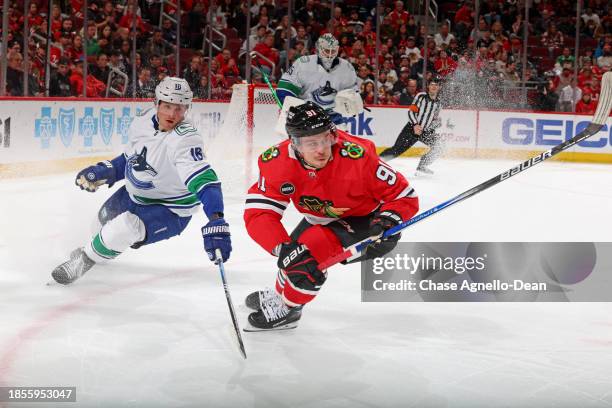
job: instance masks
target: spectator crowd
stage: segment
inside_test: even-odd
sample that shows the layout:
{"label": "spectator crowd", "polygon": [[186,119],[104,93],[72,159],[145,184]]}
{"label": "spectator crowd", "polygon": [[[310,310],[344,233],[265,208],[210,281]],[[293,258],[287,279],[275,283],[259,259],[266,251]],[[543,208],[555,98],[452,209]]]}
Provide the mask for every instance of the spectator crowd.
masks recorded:
{"label": "spectator crowd", "polygon": [[[47,2],[31,0],[25,14],[23,0],[12,0],[9,5],[8,42],[0,46],[8,61],[6,95],[24,96],[24,69],[27,73],[28,96],[81,96],[85,92],[88,97],[153,97],[156,84],[167,75],[179,75],[189,82],[197,99],[230,99],[233,84],[244,80],[246,73],[246,47],[262,56],[262,66],[277,80],[286,67],[301,56],[315,53],[314,44],[321,34],[331,32],[340,42],[339,56],[351,62],[355,68],[362,97],[366,104],[409,104],[431,74],[437,74],[447,79],[443,89],[448,105],[539,109],[593,113],[599,96],[601,76],[612,67],[612,11],[607,0],[586,0],[580,20],[580,37],[576,38],[576,2],[568,0],[540,0],[531,6],[528,22],[524,20],[524,6],[521,0],[480,0],[478,17],[473,2],[440,1],[437,23],[426,27],[422,18],[406,8],[410,2],[387,0],[381,2],[379,24],[380,46],[377,53],[376,1],[338,0],[332,10],[331,1],[294,0],[291,20],[287,14],[287,0],[252,0],[250,10],[245,0],[182,0],[180,10],[180,27],[176,25],[177,7],[152,0],[89,0],[87,13],[83,13],[83,0],[59,0],[47,11]],[[215,46],[211,57],[203,47],[206,24],[225,37],[225,47]],[[51,71],[48,91],[45,84],[47,19],[53,32],[49,56]],[[527,65],[523,68],[523,31],[528,31]],[[133,58],[132,22],[136,21],[136,52]],[[30,33],[27,49],[23,50],[25,25]],[[259,72],[253,68],[253,82],[262,81]],[[527,102],[516,96],[524,95],[523,80],[527,85]],[[246,33],[246,20],[250,14],[251,32]],[[175,72],[177,53],[180,57],[179,72]],[[574,57],[578,39],[579,55]],[[177,51],[177,35],[181,40]]]}

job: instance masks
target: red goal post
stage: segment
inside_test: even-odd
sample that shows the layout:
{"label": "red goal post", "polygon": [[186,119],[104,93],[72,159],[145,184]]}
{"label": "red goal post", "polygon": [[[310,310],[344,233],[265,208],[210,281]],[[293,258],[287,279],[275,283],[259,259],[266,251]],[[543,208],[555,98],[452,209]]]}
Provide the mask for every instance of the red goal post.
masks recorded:
{"label": "red goal post", "polygon": [[247,187],[255,181],[256,157],[265,149],[282,140],[281,136],[274,131],[279,111],[272,93],[266,85],[240,83],[234,85],[232,95],[219,132],[210,142],[207,154],[209,160],[217,172],[222,183],[224,194],[239,196],[245,194]]}

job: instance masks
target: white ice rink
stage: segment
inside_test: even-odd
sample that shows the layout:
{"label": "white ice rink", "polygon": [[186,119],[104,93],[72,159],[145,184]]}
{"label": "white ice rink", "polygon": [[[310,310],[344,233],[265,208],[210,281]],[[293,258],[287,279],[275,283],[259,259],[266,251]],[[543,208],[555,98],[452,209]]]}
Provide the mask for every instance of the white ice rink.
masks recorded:
{"label": "white ice rink", "polygon": [[[46,286],[52,269],[89,238],[89,224],[111,191],[104,187],[94,195],[75,188],[72,173],[38,178],[0,180],[0,386],[77,386],[77,404],[57,403],[58,407],[383,407],[612,407],[612,303],[360,303],[360,268],[355,265],[331,268],[328,280],[317,299],[306,307],[298,329],[283,332],[243,333],[249,359],[243,361],[234,342],[229,315],[217,268],[206,259],[199,231],[204,219],[199,213],[181,237],[126,253],[107,266],[97,266],[71,287]],[[547,162],[407,229],[402,238],[407,241],[612,241],[612,166],[553,162]],[[230,288],[243,326],[248,312],[241,302],[250,291],[274,284],[274,260],[248,239],[242,221],[242,202],[230,199],[225,208],[233,233],[234,251],[227,267]],[[392,163],[411,179],[420,196],[423,211],[515,164],[509,161],[439,160],[435,178],[413,179],[415,159],[399,159]],[[285,214],[289,228],[300,220],[293,209]]]}

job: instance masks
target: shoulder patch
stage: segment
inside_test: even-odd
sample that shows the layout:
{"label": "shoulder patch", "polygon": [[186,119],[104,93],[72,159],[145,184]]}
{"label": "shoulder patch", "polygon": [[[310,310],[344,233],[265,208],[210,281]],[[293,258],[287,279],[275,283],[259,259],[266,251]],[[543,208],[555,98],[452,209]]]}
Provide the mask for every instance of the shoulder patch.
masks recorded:
{"label": "shoulder patch", "polygon": [[359,144],[349,141],[344,141],[340,150],[340,155],[343,157],[347,157],[351,159],[359,159],[363,157],[365,153],[365,148]]}
{"label": "shoulder patch", "polygon": [[273,146],[268,149],[262,153],[260,157],[261,157],[262,162],[268,162],[272,160],[280,155],[280,151],[277,146]]}
{"label": "shoulder patch", "polygon": [[301,57],[300,57],[298,61],[302,63],[308,63],[310,60],[310,56],[306,55]]}
{"label": "shoulder patch", "polygon": [[190,133],[197,132],[196,128],[192,125],[188,123],[182,123],[175,127],[175,132],[179,135],[184,135],[188,133]]}

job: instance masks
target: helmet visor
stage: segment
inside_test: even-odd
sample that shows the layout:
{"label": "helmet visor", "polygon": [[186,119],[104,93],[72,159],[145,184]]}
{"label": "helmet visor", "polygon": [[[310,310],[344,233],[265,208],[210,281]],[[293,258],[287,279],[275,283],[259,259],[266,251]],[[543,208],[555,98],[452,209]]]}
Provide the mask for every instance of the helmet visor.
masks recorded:
{"label": "helmet visor", "polygon": [[336,137],[334,133],[330,131],[326,131],[326,132],[310,136],[301,137],[297,138],[291,138],[294,145],[300,152],[305,153],[310,153],[318,151],[318,150],[327,148],[333,145],[336,141]]}

